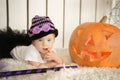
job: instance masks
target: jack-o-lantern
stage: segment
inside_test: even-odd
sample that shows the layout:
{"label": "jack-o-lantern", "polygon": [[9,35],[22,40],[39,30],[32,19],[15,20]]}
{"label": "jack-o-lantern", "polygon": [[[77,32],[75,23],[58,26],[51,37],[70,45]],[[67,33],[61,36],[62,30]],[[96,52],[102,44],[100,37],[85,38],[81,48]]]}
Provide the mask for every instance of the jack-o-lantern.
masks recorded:
{"label": "jack-o-lantern", "polygon": [[120,31],[118,27],[117,29],[117,27],[110,24],[103,23],[97,22],[99,23],[95,22],[88,22],[90,23],[85,23],[78,26],[73,32],[71,36],[69,46],[69,50],[72,61],[82,66],[87,66],[104,67],[119,67],[120,65]]}

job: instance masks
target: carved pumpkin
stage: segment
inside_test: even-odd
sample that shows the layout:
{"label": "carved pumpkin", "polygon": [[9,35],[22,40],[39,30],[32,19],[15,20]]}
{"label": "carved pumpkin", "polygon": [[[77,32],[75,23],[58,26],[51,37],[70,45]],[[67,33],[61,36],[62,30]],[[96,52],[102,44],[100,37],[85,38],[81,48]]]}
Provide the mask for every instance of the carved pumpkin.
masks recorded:
{"label": "carved pumpkin", "polygon": [[116,27],[112,25],[104,23],[99,23],[101,22],[95,23],[97,22],[88,22],[90,23],[85,23],[78,26],[73,32],[71,36],[69,46],[69,50],[71,58],[73,61],[74,62],[82,66],[87,66],[104,67],[119,67],[120,65],[120,30]]}

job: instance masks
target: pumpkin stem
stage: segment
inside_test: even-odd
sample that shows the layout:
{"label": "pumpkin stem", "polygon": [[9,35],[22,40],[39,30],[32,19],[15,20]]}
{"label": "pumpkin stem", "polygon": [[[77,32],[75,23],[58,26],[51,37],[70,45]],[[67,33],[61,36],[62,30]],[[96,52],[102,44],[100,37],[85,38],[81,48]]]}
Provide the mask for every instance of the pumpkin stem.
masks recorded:
{"label": "pumpkin stem", "polygon": [[107,19],[107,16],[103,16],[101,20],[99,22],[101,23],[105,23]]}

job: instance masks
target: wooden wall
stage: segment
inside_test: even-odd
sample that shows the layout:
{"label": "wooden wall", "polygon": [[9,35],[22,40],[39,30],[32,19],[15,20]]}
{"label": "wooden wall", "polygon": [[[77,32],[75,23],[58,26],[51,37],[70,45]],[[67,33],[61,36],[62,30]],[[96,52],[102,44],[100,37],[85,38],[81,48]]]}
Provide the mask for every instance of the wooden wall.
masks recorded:
{"label": "wooden wall", "polygon": [[111,9],[112,0],[0,0],[0,29],[5,28],[8,26],[9,26],[13,29],[24,30],[22,29],[26,30],[30,27],[31,23],[31,18],[35,16],[35,15],[46,16],[46,15],[50,17],[53,22],[58,29],[59,31],[59,35],[56,39],[55,46],[57,48],[68,48],[69,40],[71,34],[74,29],[80,24],[86,22],[94,22],[92,21],[98,22],[104,15],[108,15]]}

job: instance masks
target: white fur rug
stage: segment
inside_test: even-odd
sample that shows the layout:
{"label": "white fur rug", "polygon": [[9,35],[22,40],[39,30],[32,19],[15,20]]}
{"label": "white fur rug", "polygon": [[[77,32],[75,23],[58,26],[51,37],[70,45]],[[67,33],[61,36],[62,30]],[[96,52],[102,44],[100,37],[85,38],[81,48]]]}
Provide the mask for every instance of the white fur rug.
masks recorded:
{"label": "white fur rug", "polygon": [[[79,66],[78,68],[74,69],[71,68],[67,69],[62,69],[59,71],[53,72],[55,71],[49,71],[46,73],[30,74],[25,75],[13,76],[0,78],[0,80],[120,80],[120,68],[104,68],[88,67],[81,67]],[[0,59],[0,64],[4,64],[4,66],[0,67],[1,68],[0,70],[1,72],[4,71],[21,70],[30,69],[34,69],[36,68],[26,63],[19,61],[11,59],[2,59],[1,61]],[[66,49],[57,49],[57,51],[59,54],[63,59],[67,65],[76,65],[72,63],[70,59],[68,50]]]}

